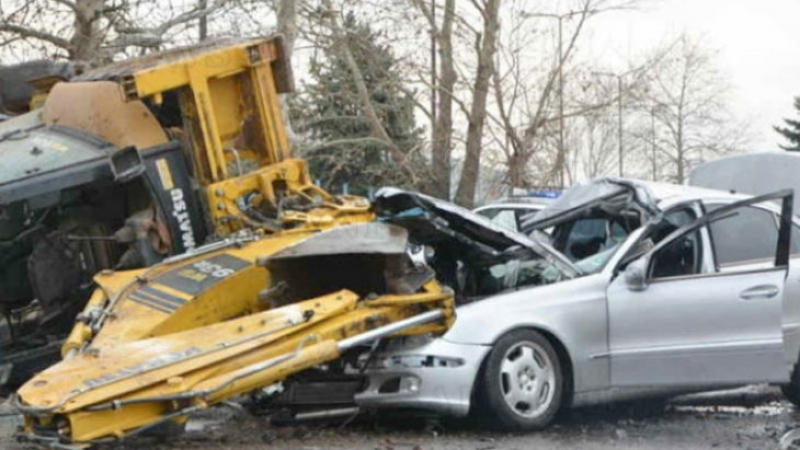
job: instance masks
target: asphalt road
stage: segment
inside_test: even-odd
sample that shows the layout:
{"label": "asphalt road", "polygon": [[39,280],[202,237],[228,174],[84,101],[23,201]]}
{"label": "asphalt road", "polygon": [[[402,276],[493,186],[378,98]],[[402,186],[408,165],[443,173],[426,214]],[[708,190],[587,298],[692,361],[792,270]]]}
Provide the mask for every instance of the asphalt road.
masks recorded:
{"label": "asphalt road", "polygon": [[[190,422],[186,433],[177,439],[162,441],[142,438],[125,443],[125,450],[155,449],[160,450],[196,449],[203,450],[259,450],[266,449],[285,450],[361,449],[368,450],[452,450],[461,449],[484,450],[567,449],[619,450],[634,449],[800,449],[800,412],[782,399],[775,388],[757,386],[721,393],[697,395],[679,399],[668,404],[655,403],[611,405],[573,411],[547,430],[528,433],[505,433],[487,430],[479,424],[464,422],[445,423],[434,426],[424,420],[407,416],[389,416],[367,417],[336,426],[311,425],[288,427],[272,427],[264,418],[255,417],[223,407],[206,412]],[[0,418],[0,448],[14,450],[32,448],[15,442],[9,437],[17,418]],[[791,445],[793,435],[797,435],[797,446]]]}

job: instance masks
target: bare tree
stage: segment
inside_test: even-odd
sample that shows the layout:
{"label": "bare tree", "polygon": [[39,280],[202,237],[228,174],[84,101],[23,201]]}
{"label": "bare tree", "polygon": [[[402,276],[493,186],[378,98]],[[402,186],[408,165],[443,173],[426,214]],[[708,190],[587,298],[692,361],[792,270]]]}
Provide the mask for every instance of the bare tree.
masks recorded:
{"label": "bare tree", "polygon": [[590,179],[614,173],[616,168],[617,124],[613,117],[600,111],[593,111],[578,118],[581,123],[580,129],[582,133],[581,140],[581,151],[575,151],[575,167],[570,173],[580,172],[583,178]]}
{"label": "bare tree", "polygon": [[[563,86],[579,72],[578,68],[571,66],[571,61],[587,21],[596,14],[608,11],[632,8],[636,2],[631,0],[576,0],[569,11],[559,14],[527,11],[512,20],[511,36],[499,51],[500,62],[493,76],[494,95],[497,108],[492,117],[492,122],[503,129],[507,137],[507,146],[501,147],[505,155],[509,174],[508,181],[511,186],[522,187],[532,184],[551,185],[564,183],[568,177],[570,160],[575,160],[575,155],[571,155],[563,133],[570,127],[565,120],[592,113],[609,105],[615,97],[595,98],[590,102],[580,99],[565,103],[565,97],[569,98],[569,87]],[[541,41],[541,33],[534,32],[544,19],[556,19],[558,27],[557,50],[552,56],[535,60],[539,66],[546,67],[544,71],[524,67],[532,57],[525,49]],[[530,166],[541,168],[535,176],[536,180],[528,179]],[[582,142],[573,136],[572,142]]]}
{"label": "bare tree", "polygon": [[670,53],[650,72],[650,81],[642,116],[645,129],[649,125],[652,130],[640,134],[651,138],[651,145],[673,168],[662,175],[678,183],[684,182],[690,168],[705,159],[720,154],[740,150],[746,141],[746,127],[734,121],[729,112],[727,103],[730,85],[715,66],[715,53],[703,47],[697,38],[685,34],[680,36]]}
{"label": "bare tree", "polygon": [[166,44],[169,35],[179,29],[193,24],[224,8],[234,4],[234,0],[201,0],[189,6],[158,0],[5,0],[0,7],[0,44],[22,45],[27,51],[34,50],[50,57],[59,57],[92,65],[105,62],[129,48],[146,49],[158,48]]}

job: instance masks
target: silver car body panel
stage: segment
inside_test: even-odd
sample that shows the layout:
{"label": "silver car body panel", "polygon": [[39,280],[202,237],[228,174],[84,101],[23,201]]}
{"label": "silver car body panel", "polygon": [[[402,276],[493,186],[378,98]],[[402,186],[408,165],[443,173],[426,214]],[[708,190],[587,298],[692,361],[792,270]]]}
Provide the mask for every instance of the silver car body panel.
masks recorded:
{"label": "silver car body panel", "polygon": [[[611,384],[617,386],[697,385],[700,379],[703,384],[714,385],[748,382],[789,382],[789,374],[785,366],[781,331],[782,287],[786,272],[784,267],[745,273],[711,274],[705,276],[679,277],[652,281],[644,291],[631,291],[622,277],[617,277],[608,288],[609,351],[612,365]],[[739,298],[747,292],[754,293],[752,301]],[[757,296],[759,290],[770,289],[770,295]],[[699,300],[697,292],[705,292]]]}
{"label": "silver car body panel", "polygon": [[[467,413],[472,389],[483,360],[494,342],[512,329],[533,328],[548,334],[568,350],[573,374],[573,406],[648,396],[665,396],[757,381],[786,382],[797,359],[800,343],[800,258],[790,261],[790,272],[785,291],[748,301],[739,300],[738,294],[752,285],[781,286],[786,276],[786,269],[753,265],[749,273],[711,273],[715,265],[710,251],[703,252],[702,268],[708,274],[652,283],[652,289],[636,295],[626,287],[622,276],[614,277],[614,269],[623,257],[638,241],[644,231],[643,226],[631,233],[601,272],[549,285],[508,291],[487,299],[458,307],[456,324],[444,335],[423,348],[392,350],[381,356],[434,351],[462,357],[465,363],[458,368],[407,368],[402,373],[420,378],[420,394],[381,394],[371,386],[395,372],[381,369],[369,371],[371,388],[357,397],[358,404],[383,407],[417,407],[458,415]],[[694,187],[641,182],[658,202],[658,209],[665,212],[680,205],[691,205],[697,201],[731,203],[749,197]],[[696,290],[725,292],[693,305],[676,293]],[[672,368],[664,363],[651,364],[647,361],[659,354],[671,356]],[[710,249],[710,239],[705,226],[700,233],[703,248]],[[779,206],[765,203],[756,206],[780,214]],[[693,317],[682,317],[673,311],[688,307]],[[649,332],[656,332],[656,342],[644,342]],[[453,389],[437,389],[444,382]],[[731,336],[730,330],[742,331],[738,336]],[[698,373],[708,374],[708,383],[701,377]]]}
{"label": "silver car body panel", "polygon": [[[432,356],[437,359],[457,361],[457,365],[445,367],[406,367],[401,362],[391,367],[375,370],[367,370],[369,383],[366,389],[355,396],[355,401],[358,405],[368,407],[419,408],[438,412],[445,415],[464,416],[469,412],[473,383],[483,360],[491,349],[490,345],[456,344],[441,338],[422,345],[410,345],[400,350],[390,353],[393,358],[411,358]],[[398,379],[414,379],[418,381],[416,388],[412,388],[410,383],[400,383],[397,389],[392,392],[380,392],[382,386]]]}
{"label": "silver car body panel", "polygon": [[[760,152],[719,158],[702,164],[692,171],[689,178],[689,185],[725,191],[733,191],[750,195],[758,195],[784,188],[791,187],[795,189],[794,208],[795,214],[800,213],[800,178],[796,177],[800,169],[800,156],[794,152]],[[787,364],[792,364],[796,355],[800,352],[800,301],[784,301],[784,333],[786,357]],[[790,263],[790,270],[786,285],[786,299],[800,299],[800,254],[794,254]],[[794,219],[795,232],[800,231],[800,221]],[[777,213],[777,207],[766,206]],[[752,174],[768,174],[768,176],[752,176]]]}

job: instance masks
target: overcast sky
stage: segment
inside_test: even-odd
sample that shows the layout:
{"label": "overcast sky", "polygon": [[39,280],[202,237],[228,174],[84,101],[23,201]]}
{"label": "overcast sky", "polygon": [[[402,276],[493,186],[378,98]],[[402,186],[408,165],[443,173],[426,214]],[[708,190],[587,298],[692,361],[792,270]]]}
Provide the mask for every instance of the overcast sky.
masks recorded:
{"label": "overcast sky", "polygon": [[772,125],[781,124],[784,117],[799,118],[792,105],[793,98],[800,95],[800,0],[661,0],[648,5],[642,11],[598,17],[598,21],[592,31],[592,46],[611,61],[624,61],[640,52],[684,31],[703,36],[706,45],[719,51],[718,60],[720,71],[728,77],[733,87],[731,99],[734,112],[741,118],[752,122],[753,151],[775,150],[780,137],[771,129]]}

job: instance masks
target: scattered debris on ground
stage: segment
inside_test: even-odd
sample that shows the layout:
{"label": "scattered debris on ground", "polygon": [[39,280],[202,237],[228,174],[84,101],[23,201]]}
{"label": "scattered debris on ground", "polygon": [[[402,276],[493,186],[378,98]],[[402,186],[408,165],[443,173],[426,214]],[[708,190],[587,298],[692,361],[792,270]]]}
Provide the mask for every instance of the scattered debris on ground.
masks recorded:
{"label": "scattered debris on ground", "polygon": [[[669,402],[643,402],[582,409],[569,412],[552,427],[539,432],[512,433],[487,430],[481,424],[466,420],[460,421],[432,422],[425,417],[407,414],[365,415],[342,426],[341,422],[324,424],[317,423],[287,427],[271,426],[268,418],[252,416],[243,411],[223,406],[202,412],[190,420],[183,435],[178,440],[162,441],[152,438],[140,438],[126,444],[125,450],[176,450],[187,449],[210,450],[263,450],[291,450],[357,449],[370,450],[519,450],[527,448],[613,450],[639,449],[643,450],[692,449],[763,449],[800,450],[800,412],[780,398],[779,389],[767,386],[752,386],[741,389],[681,397]],[[0,448],[12,450],[28,450],[24,445],[15,443],[11,436],[15,427],[20,423],[17,416],[0,416]]]}

